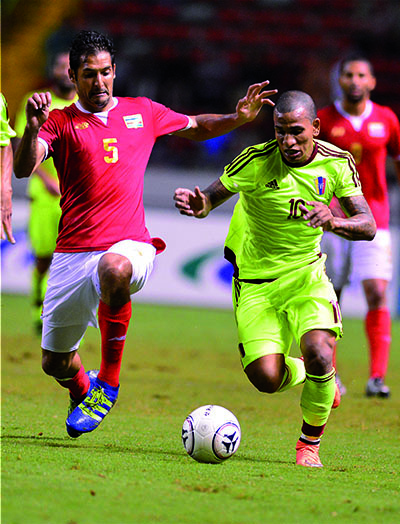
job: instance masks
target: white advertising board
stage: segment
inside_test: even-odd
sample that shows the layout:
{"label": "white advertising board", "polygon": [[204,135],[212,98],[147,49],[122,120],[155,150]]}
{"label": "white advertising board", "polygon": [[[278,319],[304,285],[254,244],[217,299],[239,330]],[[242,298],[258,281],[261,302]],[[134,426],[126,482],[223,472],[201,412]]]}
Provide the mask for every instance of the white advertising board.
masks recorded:
{"label": "white advertising board", "polygon": [[[153,272],[144,289],[135,296],[134,300],[140,302],[189,305],[196,306],[231,308],[231,265],[223,259],[223,243],[228,230],[230,216],[223,214],[209,215],[204,221],[182,216],[174,209],[168,210],[149,209],[146,214],[148,228],[152,236],[160,236],[168,243],[165,252],[157,256]],[[19,293],[28,294],[30,289],[30,276],[33,260],[27,239],[26,228],[28,213],[27,202],[16,200],[13,211],[13,226],[17,242],[14,246],[2,241],[1,245],[2,291],[9,293]],[[358,282],[353,282],[344,292],[342,304],[342,314],[349,316],[363,316],[366,311],[366,306],[361,287]],[[390,287],[390,305],[393,314],[398,314],[399,286],[399,230],[393,232],[396,277]]]}

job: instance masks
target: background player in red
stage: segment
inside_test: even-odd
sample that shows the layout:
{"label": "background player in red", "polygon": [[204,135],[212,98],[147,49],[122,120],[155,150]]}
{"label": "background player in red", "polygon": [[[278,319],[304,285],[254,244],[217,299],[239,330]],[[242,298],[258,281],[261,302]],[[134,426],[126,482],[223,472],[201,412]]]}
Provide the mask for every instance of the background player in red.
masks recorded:
{"label": "background player in red", "polygon": [[[352,264],[362,283],[368,307],[365,324],[370,356],[370,376],[366,388],[366,396],[389,397],[390,391],[384,380],[388,365],[391,336],[391,322],[387,294],[387,288],[392,276],[391,243],[389,229],[389,199],[386,176],[386,161],[388,153],[393,159],[400,183],[400,128],[398,119],[390,108],[378,105],[370,100],[370,95],[376,85],[376,81],[371,63],[363,57],[352,57],[341,61],[339,68],[339,81],[342,97],[333,104],[319,111],[318,115],[321,121],[321,129],[320,138],[351,152],[355,159],[361,182],[364,195],[373,213],[378,229],[375,239],[371,242],[361,242],[354,244],[328,233],[323,236],[322,249],[328,253],[327,271],[333,282],[337,294],[339,299],[343,287],[348,280]],[[331,207],[340,213],[340,207],[334,201]]]}
{"label": "background player in red", "polygon": [[[235,113],[225,115],[206,114],[190,117],[173,111],[145,97],[131,98],[113,97],[113,84],[115,76],[115,54],[112,42],[105,36],[93,31],[81,31],[73,41],[70,52],[70,77],[76,88],[80,100],[66,108],[49,112],[51,97],[49,93],[35,93],[27,102],[27,125],[15,157],[15,173],[18,178],[28,177],[46,156],[52,156],[59,177],[62,209],[58,237],[43,308],[42,369],[70,391],[71,403],[66,424],[69,435],[73,437],[95,430],[117,400],[122,354],[131,314],[131,296],[142,288],[151,272],[156,252],[161,252],[166,246],[161,239],[151,237],[146,227],[142,198],[144,173],[156,138],[172,132],[194,140],[205,140],[228,132],[254,119],[264,104],[275,105],[267,98],[277,90],[264,91],[268,81],[250,86],[245,97],[238,102]],[[85,372],[77,350],[88,324],[97,326],[96,309],[102,339],[100,372]]]}

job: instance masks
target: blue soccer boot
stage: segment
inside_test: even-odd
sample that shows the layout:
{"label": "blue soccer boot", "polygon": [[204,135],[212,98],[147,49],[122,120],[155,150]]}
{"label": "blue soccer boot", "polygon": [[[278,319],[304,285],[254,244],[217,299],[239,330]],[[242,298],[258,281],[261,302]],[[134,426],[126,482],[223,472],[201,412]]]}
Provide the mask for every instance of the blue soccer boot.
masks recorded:
{"label": "blue soccer boot", "polygon": [[87,394],[83,401],[76,407],[68,417],[66,421],[66,426],[68,434],[73,438],[77,438],[83,433],[87,433],[96,429],[113,406],[117,400],[119,387],[112,387],[105,382],[100,380],[96,377]]}

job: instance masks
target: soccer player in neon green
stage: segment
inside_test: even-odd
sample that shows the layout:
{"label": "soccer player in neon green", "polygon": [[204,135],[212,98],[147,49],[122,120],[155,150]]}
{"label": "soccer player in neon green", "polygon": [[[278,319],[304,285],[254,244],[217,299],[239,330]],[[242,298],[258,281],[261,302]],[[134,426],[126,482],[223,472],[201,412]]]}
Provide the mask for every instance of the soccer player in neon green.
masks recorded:
{"label": "soccer player in neon green", "polygon": [[[28,195],[30,202],[30,214],[28,228],[28,233],[35,261],[32,278],[33,321],[36,330],[40,333],[42,328],[41,313],[47,282],[48,272],[55,247],[61,210],[59,205],[60,195],[57,173],[51,158],[41,164],[29,180],[28,187]],[[61,109],[77,100],[75,88],[68,75],[69,61],[69,52],[61,51],[54,55],[50,69],[51,87],[47,90],[51,93],[52,101],[51,109]],[[15,129],[19,138],[23,135],[26,123],[25,107],[28,99],[33,93],[29,93],[24,98],[16,116]]]}
{"label": "soccer player in neon green", "polygon": [[9,124],[7,103],[4,95],[0,92],[0,153],[1,163],[0,165],[1,177],[1,240],[7,239],[14,244],[15,240],[13,236],[11,220],[12,212],[12,187],[13,157],[13,151],[10,139],[16,134]]}
{"label": "soccer player in neon green", "polygon": [[[309,467],[322,467],[319,452],[320,441],[332,407],[340,401],[339,392],[335,385],[335,371],[332,365],[332,355],[336,339],[342,336],[341,314],[335,293],[325,271],[325,255],[320,253],[320,242],[324,229],[351,240],[370,240],[375,236],[376,225],[368,205],[363,196],[353,158],[350,154],[326,142],[318,141],[319,123],[314,102],[309,95],[300,91],[288,91],[279,98],[274,109],[275,140],[247,148],[225,168],[223,175],[203,191],[177,188],[174,198],[181,214],[202,218],[237,192],[241,194],[234,211],[225,245],[225,257],[234,265],[233,302],[238,332],[239,350],[244,370],[251,383],[261,392],[271,393],[284,391],[299,384],[304,384],[300,401],[303,417],[301,435],[296,446],[296,464]],[[346,218],[333,217],[328,206],[334,193],[346,213]],[[302,358],[292,358],[289,354],[293,336],[301,349]]]}

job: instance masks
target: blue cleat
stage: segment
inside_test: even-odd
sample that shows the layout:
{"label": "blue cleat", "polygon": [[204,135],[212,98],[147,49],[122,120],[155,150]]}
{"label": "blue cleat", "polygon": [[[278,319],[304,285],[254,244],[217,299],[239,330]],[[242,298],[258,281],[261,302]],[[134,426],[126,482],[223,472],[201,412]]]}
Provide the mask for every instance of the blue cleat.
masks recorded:
{"label": "blue cleat", "polygon": [[[84,399],[88,395],[93,388],[98,374],[100,370],[90,370],[85,373],[89,378],[90,382],[89,389]],[[70,401],[67,416],[67,421],[68,418],[76,408],[82,401],[78,401],[74,399],[70,395]],[[83,433],[75,431],[67,426],[67,431],[70,437],[75,438],[79,437]]]}
{"label": "blue cleat", "polygon": [[[93,386],[99,372],[99,370],[90,370],[85,373],[85,374],[89,377],[90,383],[89,389],[85,396],[88,394]],[[69,406],[68,408],[67,417],[69,416],[80,403],[83,399],[82,397],[80,401],[76,400],[70,396],[69,400],[70,400]]]}
{"label": "blue cleat", "polygon": [[68,417],[66,421],[66,426],[68,434],[73,438],[77,438],[83,433],[90,432],[97,428],[104,418],[108,413],[115,403],[118,397],[119,387],[112,387],[105,382],[100,380],[96,377],[94,381],[91,385],[87,395],[84,399],[72,412]]}

